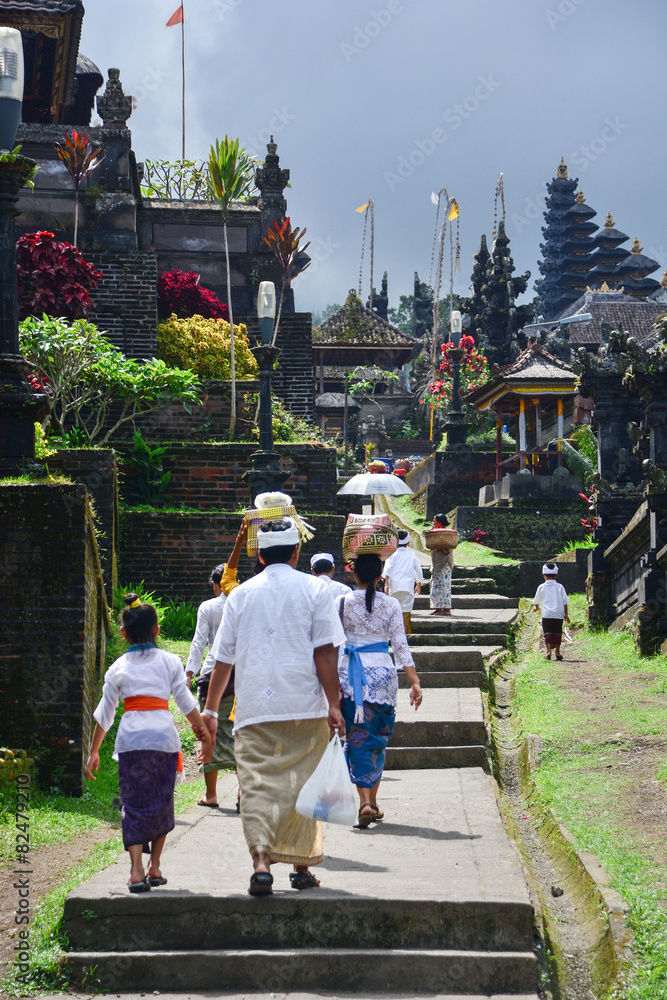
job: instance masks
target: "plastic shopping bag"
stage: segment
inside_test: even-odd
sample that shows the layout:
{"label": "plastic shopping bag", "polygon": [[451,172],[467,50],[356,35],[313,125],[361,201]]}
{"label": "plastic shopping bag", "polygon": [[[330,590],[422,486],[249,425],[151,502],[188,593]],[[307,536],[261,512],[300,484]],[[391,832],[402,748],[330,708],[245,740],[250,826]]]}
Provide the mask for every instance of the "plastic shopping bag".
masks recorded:
{"label": "plastic shopping bag", "polygon": [[301,789],[296,804],[296,811],[305,817],[345,825],[353,825],[357,815],[354,792],[340,739],[337,732],[328,745],[316,769]]}

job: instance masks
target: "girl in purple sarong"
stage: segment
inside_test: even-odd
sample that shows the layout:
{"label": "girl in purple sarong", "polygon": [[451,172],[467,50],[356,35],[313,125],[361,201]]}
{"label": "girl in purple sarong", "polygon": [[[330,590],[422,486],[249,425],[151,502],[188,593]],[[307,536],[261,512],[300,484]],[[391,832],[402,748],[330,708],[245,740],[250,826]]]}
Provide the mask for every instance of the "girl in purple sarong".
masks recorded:
{"label": "girl in purple sarong", "polygon": [[[106,673],[102,697],[94,713],[96,724],[86,768],[87,779],[92,779],[99,766],[99,749],[106,733],[113,723],[119,699],[124,700],[124,713],[118,727],[113,757],[118,760],[123,844],[130,855],[131,869],[127,885],[130,892],[139,893],[167,883],[160,870],[160,859],[166,836],[174,827],[174,785],[181,752],[180,740],[169,707],[169,698],[173,694],[177,707],[188,720],[202,745],[200,760],[204,763],[211,760],[212,748],[210,733],[204,724],[193,696],[187,685],[182,664],[178,656],[157,648],[155,641],[159,632],[157,613],[152,605],[142,602],[136,594],[127,594],[120,618],[120,633],[130,644],[128,651],[114,662]],[[150,854],[149,866],[144,870],[142,853]]]}

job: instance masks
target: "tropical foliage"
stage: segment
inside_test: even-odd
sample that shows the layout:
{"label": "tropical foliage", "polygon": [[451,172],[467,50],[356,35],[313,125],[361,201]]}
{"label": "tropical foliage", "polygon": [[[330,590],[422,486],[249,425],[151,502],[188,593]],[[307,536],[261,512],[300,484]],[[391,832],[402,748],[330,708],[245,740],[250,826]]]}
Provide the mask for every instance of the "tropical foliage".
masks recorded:
{"label": "tropical foliage", "polygon": [[71,133],[66,133],[63,142],[54,144],[58,157],[66,168],[72,180],[75,192],[75,212],[74,243],[76,247],[78,236],[79,191],[83,182],[89,175],[102,161],[102,146],[95,146],[89,142],[88,134],[83,134],[73,129]]}
{"label": "tropical foliage", "polygon": [[129,480],[127,489],[123,491],[126,498],[135,503],[156,506],[160,506],[171,500],[166,491],[171,478],[171,472],[164,470],[164,455],[167,450],[166,446],[157,446],[152,448],[142,437],[141,430],[134,434],[132,447],[128,455],[129,463],[133,466],[135,474],[133,478]]}
{"label": "tropical foliage", "polygon": [[140,414],[165,408],[180,402],[187,406],[198,401],[199,381],[192,371],[168,367],[164,361],[153,359],[144,364],[128,359],[101,334],[95,326],[82,319],[69,323],[62,319],[45,316],[40,320],[31,317],[22,322],[20,328],[20,352],[33,367],[47,392],[49,411],[43,422],[45,430],[49,425],[65,438],[72,423],[79,430],[88,444],[106,445],[121,425]]}
{"label": "tropical foliage", "polygon": [[310,245],[310,241],[302,246],[300,241],[305,237],[306,231],[305,227],[302,231],[298,228],[292,230],[290,217],[286,217],[282,222],[274,220],[267,233],[262,239],[274,256],[281,269],[281,291],[279,307],[271,341],[271,345],[275,344],[279,327],[285,293],[295,277],[309,266],[310,260],[300,262],[299,258]]}
{"label": "tropical foliage", "polygon": [[230,328],[231,398],[230,429],[230,437],[233,438],[236,424],[236,371],[234,326],[231,290],[231,274],[229,253],[227,224],[230,207],[234,201],[242,200],[250,193],[253,183],[253,162],[248,153],[240,147],[238,138],[233,140],[225,136],[223,141],[216,140],[215,145],[210,147],[208,166],[209,170],[209,186],[211,195],[218,204],[222,213],[226,268],[226,289]]}
{"label": "tropical foliage", "polygon": [[104,276],[85,260],[77,248],[71,244],[57,241],[53,233],[44,231],[22,235],[19,239],[16,248],[19,306],[20,318],[47,315],[64,317],[70,320],[84,317],[93,304],[90,294]]}
{"label": "tropical foliage", "polygon": [[146,159],[144,163],[143,183],[141,187],[142,196],[149,199],[172,200],[208,200],[210,197],[207,165],[202,161],[183,161],[153,160]]}
{"label": "tropical foliage", "polygon": [[194,272],[183,272],[176,270],[163,273],[157,280],[158,300],[161,314],[168,316],[173,314],[180,318],[190,317],[196,315],[206,318],[229,320],[228,306],[219,300],[215,293],[200,284],[200,276]]}
{"label": "tropical foliage", "polygon": [[[189,369],[202,379],[226,381],[231,378],[231,332],[230,323],[222,319],[208,319],[199,315],[183,319],[173,315],[157,327],[158,352],[161,359],[169,365]],[[256,360],[250,349],[246,325],[242,324],[236,326],[235,343],[236,374],[240,378],[253,378],[257,375],[258,367]]]}
{"label": "tropical foliage", "polygon": [[[463,394],[485,383],[490,377],[490,368],[487,358],[478,350],[472,337],[464,334],[460,339],[460,347],[465,352],[462,358],[460,368],[460,392]],[[423,393],[421,401],[437,410],[450,408],[451,404],[453,385],[453,370],[451,362],[447,356],[447,351],[454,347],[454,343],[444,343],[442,347],[443,360],[439,369],[439,378],[429,384]]]}

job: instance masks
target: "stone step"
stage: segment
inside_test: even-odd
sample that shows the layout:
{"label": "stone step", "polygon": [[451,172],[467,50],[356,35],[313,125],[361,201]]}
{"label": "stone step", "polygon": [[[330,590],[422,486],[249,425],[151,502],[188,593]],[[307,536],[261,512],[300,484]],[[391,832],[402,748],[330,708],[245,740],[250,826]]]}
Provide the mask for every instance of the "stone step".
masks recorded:
{"label": "stone step", "polygon": [[[418,673],[422,689],[433,688],[481,688],[484,681],[484,671],[471,670],[457,671],[450,670],[446,671],[425,671],[420,669]],[[402,672],[398,675],[400,688],[410,688],[410,682],[406,675]]]}
{"label": "stone step", "polygon": [[431,769],[488,768],[488,763],[486,751],[484,745],[444,746],[420,746],[400,747],[393,745],[393,739],[386,751],[385,770],[398,771],[419,771]]}
{"label": "stone step", "polygon": [[409,691],[399,689],[395,724],[390,743],[391,748],[414,747],[446,747],[484,744],[486,736],[481,695],[480,691],[474,688],[454,689],[431,689],[425,696],[422,704],[417,711],[409,704]]}
{"label": "stone step", "polygon": [[412,629],[414,634],[422,634],[491,633],[495,634],[507,633],[510,625],[516,620],[517,612],[514,608],[459,608],[455,605],[450,616],[433,616],[427,611],[416,610],[412,613]]}
{"label": "stone step", "polygon": [[[537,990],[537,971],[532,949],[533,913],[518,854],[511,846],[497,806],[495,781],[479,767],[390,771],[384,777],[379,795],[386,819],[366,830],[327,825],[324,862],[317,869],[321,887],[299,894],[289,887],[287,865],[274,865],[274,896],[254,899],[246,893],[251,867],[240,820],[235,811],[236,777],[231,775],[218,778],[219,811],[194,808],[179,816],[175,831],[167,839],[161,865],[169,883],[142,895],[130,895],[125,886],[128,869],[127,854],[70,892],[65,901],[62,928],[72,950],[61,957],[68,975],[97,992],[182,991],[193,998],[197,991],[281,994],[294,991],[359,996],[381,992],[393,997],[405,993],[529,994]],[[448,747],[449,757],[477,749]]]}
{"label": "stone step", "polygon": [[141,990],[177,991],[189,995],[195,990],[213,991],[219,997],[221,984],[230,990],[243,990],[245,994],[282,994],[287,992],[335,989],[337,997],[342,991],[397,994],[409,983],[411,993],[474,990],[486,994],[535,992],[537,984],[537,961],[531,952],[499,952],[452,950],[356,949],[299,948],[275,950],[168,950],[157,952],[131,951],[120,956],[112,952],[76,952],[68,954],[68,968],[72,976],[81,982],[93,967],[94,988],[106,991]]}
{"label": "stone step", "polygon": [[436,671],[455,671],[459,672],[467,670],[482,671],[484,666],[484,656],[481,649],[461,647],[420,646],[411,650],[418,673],[423,670]]}
{"label": "stone step", "polygon": [[[457,609],[477,609],[518,608],[518,603],[516,599],[493,593],[457,593],[453,590],[452,597],[452,608]],[[422,594],[415,596],[414,610],[431,610],[430,596]]]}
{"label": "stone step", "polygon": [[[454,593],[492,593],[497,591],[497,585],[495,580],[490,577],[484,577],[458,578],[454,577],[452,581],[452,589]],[[422,593],[430,593],[430,580],[425,580],[422,585]]]}
{"label": "stone step", "polygon": [[485,659],[506,646],[507,638],[506,633],[470,633],[461,632],[452,634],[414,633],[408,636],[408,642],[413,652],[417,648],[424,646],[432,646],[445,647],[474,646],[482,650]]}

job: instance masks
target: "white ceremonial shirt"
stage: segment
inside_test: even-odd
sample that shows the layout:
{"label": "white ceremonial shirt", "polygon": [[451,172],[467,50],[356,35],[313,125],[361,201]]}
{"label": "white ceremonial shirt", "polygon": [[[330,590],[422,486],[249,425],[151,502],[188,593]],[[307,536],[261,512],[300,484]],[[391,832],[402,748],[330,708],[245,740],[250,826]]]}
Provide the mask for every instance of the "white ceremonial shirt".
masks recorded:
{"label": "white ceremonial shirt", "polygon": [[345,584],[339,582],[325,574],[314,578],[322,581],[326,583],[332,593],[334,599],[352,593],[352,588]]}
{"label": "white ceremonial shirt", "polygon": [[[102,697],[94,713],[94,718],[106,732],[113,724],[119,700],[139,695],[169,700],[172,692],[179,711],[185,716],[196,707],[195,699],[188,688],[180,657],[155,647],[147,650],[125,653],[111,665],[105,676]],[[114,760],[118,753],[136,750],[158,750],[171,753],[181,751],[181,743],[170,709],[144,711],[132,711],[124,713],[119,724],[114,749]]]}
{"label": "white ceremonial shirt", "polygon": [[[192,642],[186,668],[186,672],[191,670],[196,677],[201,667],[201,674],[203,678],[212,672],[215,662],[211,651],[222,617],[226,596],[222,594],[219,596],[208,600],[201,603],[198,610],[196,629]],[[208,645],[208,652],[202,668],[202,658],[204,651]]]}
{"label": "white ceremonial shirt", "polygon": [[564,587],[555,579],[544,581],[537,589],[533,603],[537,606],[541,605],[541,618],[548,618],[563,619],[565,610],[568,604],[569,599]]}
{"label": "white ceremonial shirt", "polygon": [[422,568],[416,553],[405,546],[400,546],[385,562],[383,576],[389,579],[390,593],[397,591],[414,593],[415,583],[422,583],[424,578]]}
{"label": "white ceremonial shirt", "polygon": [[236,706],[234,731],[246,726],[266,722],[327,717],[328,704],[317,674],[313,653],[316,648],[331,643],[339,646],[344,640],[343,629],[335,610],[332,592],[326,584],[311,575],[299,572],[285,563],[266,566],[261,573],[242,584],[230,594],[224,608],[222,621],[212,648],[212,655],[216,661],[235,664],[235,684]]}

